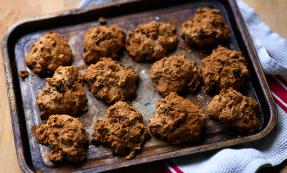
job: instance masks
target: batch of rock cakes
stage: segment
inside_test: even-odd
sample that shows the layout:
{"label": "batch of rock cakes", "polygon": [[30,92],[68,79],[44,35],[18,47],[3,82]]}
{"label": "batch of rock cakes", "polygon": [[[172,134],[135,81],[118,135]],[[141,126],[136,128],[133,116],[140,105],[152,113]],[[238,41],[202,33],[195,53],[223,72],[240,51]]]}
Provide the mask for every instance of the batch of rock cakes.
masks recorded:
{"label": "batch of rock cakes", "polygon": [[[230,30],[221,15],[219,10],[206,7],[201,7],[196,10],[194,15],[184,22],[178,30],[173,24],[159,21],[152,21],[140,24],[131,30],[127,32],[116,24],[108,25],[100,25],[88,29],[83,38],[83,60],[87,66],[84,74],[79,72],[79,67],[71,66],[73,62],[73,54],[67,40],[57,32],[50,32],[46,33],[32,44],[30,49],[25,58],[25,63],[34,73],[40,76],[48,76],[45,86],[40,89],[36,100],[40,113],[42,123],[31,130],[39,143],[51,147],[47,157],[54,163],[69,162],[83,162],[86,158],[88,145],[100,145],[111,149],[115,155],[124,156],[128,159],[132,159],[152,136],[173,145],[191,144],[203,138],[207,119],[210,118],[221,123],[226,127],[244,133],[255,133],[259,127],[258,106],[256,100],[240,93],[238,89],[248,80],[249,72],[246,59],[240,51],[234,50],[221,46],[222,44],[230,41]],[[126,67],[118,62],[119,54],[124,51],[137,63],[151,63],[150,76],[155,89],[162,97],[156,104],[156,113],[145,124],[141,113],[130,102],[137,97],[137,88],[140,75],[133,67]],[[84,113],[88,110],[87,97],[83,86],[88,85],[89,90],[96,99],[100,100],[109,106],[102,118],[93,123],[93,138],[90,143],[85,127],[77,117]],[[201,49],[212,46],[213,50],[210,55],[202,59],[202,67],[200,68],[193,62],[180,54],[167,56],[175,50],[178,43],[177,32],[179,32],[183,42],[191,46],[195,46]],[[204,85],[207,94],[213,97],[209,103],[206,112],[196,102],[184,97],[185,93],[194,94]]]}

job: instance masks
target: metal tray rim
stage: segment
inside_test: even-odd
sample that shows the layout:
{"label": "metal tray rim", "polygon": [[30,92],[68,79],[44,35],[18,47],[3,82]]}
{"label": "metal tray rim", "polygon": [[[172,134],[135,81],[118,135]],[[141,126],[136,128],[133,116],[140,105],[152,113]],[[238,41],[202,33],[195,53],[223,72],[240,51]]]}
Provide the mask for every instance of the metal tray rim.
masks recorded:
{"label": "metal tray rim", "polygon": [[[114,6],[119,6],[127,4],[132,3],[140,2],[142,0],[134,0],[124,1],[119,2],[113,2],[105,4],[100,4],[94,7],[90,7],[81,9],[76,9],[59,12],[41,16],[39,17],[32,17],[24,19],[12,25],[5,33],[2,42],[2,51],[4,68],[4,72],[5,78],[10,111],[16,151],[17,156],[17,160],[23,172],[27,173],[34,172],[29,166],[24,156],[24,150],[22,141],[19,139],[21,138],[20,129],[16,129],[14,125],[19,121],[17,114],[17,108],[16,101],[10,98],[15,98],[14,87],[11,82],[13,79],[12,74],[12,70],[10,67],[9,55],[8,50],[8,42],[14,30],[23,26],[27,24],[42,20],[49,20],[61,16],[76,15],[103,8],[108,8]],[[269,100],[268,105],[270,112],[270,118],[265,128],[255,134],[243,137],[215,143],[218,144],[210,148],[209,144],[198,146],[195,148],[202,148],[206,150],[200,152],[203,152],[237,145],[258,140],[264,137],[270,133],[274,128],[276,124],[277,120],[277,110],[272,96],[262,69],[261,65],[258,65],[255,70],[261,80],[259,80],[260,84],[267,87],[262,87],[263,92],[266,99]],[[240,29],[239,27],[240,33],[245,33],[241,35],[249,45],[249,47],[247,46],[248,53],[251,54],[251,60],[253,64],[255,63],[260,64],[258,58],[257,54],[240,12],[235,0],[227,0],[231,6],[234,14],[239,17],[235,19],[237,24],[240,23],[244,23]],[[128,163],[118,168],[115,163],[108,166],[111,168],[104,168],[107,166],[102,166],[100,172],[120,168],[131,166],[139,164],[148,163],[159,160],[164,160],[170,158],[167,153],[159,154],[160,158],[152,158],[156,156],[151,156],[149,160],[145,160],[142,158],[128,161]],[[188,154],[184,153],[176,153],[176,151],[168,153],[172,153],[172,157],[178,157],[193,154],[198,152],[192,152]],[[89,168],[81,171],[81,172],[92,171],[100,171],[95,168]],[[20,145],[17,147],[16,142]],[[226,145],[219,145],[224,143]],[[187,148],[183,150],[189,150]],[[231,143],[229,142],[234,141]]]}

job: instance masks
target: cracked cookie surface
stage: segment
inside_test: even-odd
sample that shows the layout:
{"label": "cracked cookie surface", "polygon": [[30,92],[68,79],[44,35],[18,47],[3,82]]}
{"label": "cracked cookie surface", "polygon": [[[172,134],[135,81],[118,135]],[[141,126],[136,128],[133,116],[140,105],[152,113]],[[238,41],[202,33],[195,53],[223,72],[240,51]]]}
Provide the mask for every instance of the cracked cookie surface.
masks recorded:
{"label": "cracked cookie surface", "polygon": [[125,102],[119,101],[107,109],[107,112],[104,117],[96,122],[94,126],[94,131],[93,136],[95,144],[103,144],[109,147],[111,147],[114,153],[120,155],[129,155],[125,158],[129,159],[133,158],[138,150],[140,150],[146,141],[150,136],[147,129],[144,124],[142,115],[132,106]]}
{"label": "cracked cookie surface", "polygon": [[152,66],[150,71],[151,73],[151,78],[156,89],[160,93],[164,96],[168,95],[171,92],[175,92],[179,94],[186,92],[194,93],[199,87],[202,81],[200,69],[197,68],[196,64],[189,60],[183,55],[174,55],[172,56],[163,58],[155,62]]}
{"label": "cracked cookie surface", "polygon": [[107,103],[112,104],[118,101],[123,101],[130,100],[136,97],[137,82],[139,79],[139,75],[133,68],[129,67],[125,67],[116,61],[109,58],[103,58],[95,64],[91,64],[86,70],[85,79],[88,83],[89,89],[95,96],[97,98],[106,102]]}
{"label": "cracked cookie surface", "polygon": [[84,48],[84,61],[88,64],[93,64],[100,60],[100,58],[105,57],[109,57],[114,59],[118,59],[118,54],[120,50],[124,48],[125,44],[126,34],[124,30],[120,27],[119,26],[114,24],[115,25],[107,26],[99,26],[88,29],[84,36],[83,46]]}
{"label": "cracked cookie surface", "polygon": [[176,27],[169,23],[151,21],[151,22],[143,24],[138,25],[135,29],[133,29],[129,36],[128,40],[126,44],[126,48],[130,56],[132,56],[135,61],[138,62],[151,61],[155,61],[162,58],[170,51],[175,48],[177,44]]}
{"label": "cracked cookie surface", "polygon": [[257,115],[258,107],[256,100],[252,98],[243,95],[239,92],[231,88],[225,89],[221,91],[219,95],[214,96],[211,101],[208,105],[208,115],[214,118],[235,129],[240,131],[251,132],[255,132],[258,128],[260,124],[259,119]]}
{"label": "cracked cookie surface", "polygon": [[72,117],[68,115],[51,115],[46,122],[39,124],[41,125],[33,127],[33,132],[36,138],[39,143],[45,145],[50,145],[51,149],[48,154],[49,161],[57,162],[61,162],[65,161],[72,162],[80,162],[86,159],[86,152],[88,145],[88,137],[86,132],[81,122],[76,118]]}
{"label": "cracked cookie surface", "polygon": [[198,8],[195,13],[193,17],[183,23],[181,29],[181,35],[185,42],[186,42],[190,45],[193,45],[201,47],[206,46],[216,45],[223,42],[228,41],[230,38],[230,31],[228,27],[220,13],[221,12],[217,9],[213,9],[205,7],[206,8]]}
{"label": "cracked cookie surface", "polygon": [[191,101],[179,96],[173,92],[164,98],[158,101],[156,107],[157,111],[155,115],[149,119],[149,129],[152,135],[157,137],[162,140],[165,140],[172,144],[179,144],[192,143],[198,141],[202,135],[204,127],[205,129],[206,118],[202,109],[197,105],[196,105]]}
{"label": "cracked cookie surface", "polygon": [[47,78],[45,87],[41,90],[39,92],[36,100],[40,111],[40,115],[42,119],[47,119],[50,115],[57,114],[67,114],[75,116],[88,110],[87,104],[87,100],[83,85],[83,76],[80,75],[76,67],[68,66],[62,67],[61,65],[55,72],[52,78]]}
{"label": "cracked cookie surface", "polygon": [[208,93],[218,93],[221,89],[226,88],[232,87],[236,89],[238,88],[245,82],[249,75],[249,71],[247,67],[247,62],[243,55],[240,51],[233,50],[218,46],[218,48],[214,49],[211,54],[202,60],[203,67],[202,68],[202,73],[204,84]]}
{"label": "cracked cookie surface", "polygon": [[32,46],[27,55],[25,59],[25,62],[30,69],[35,73],[41,75],[47,75],[49,76],[53,74],[56,69],[60,66],[68,66],[72,64],[73,60],[72,51],[68,43],[59,33],[55,32],[49,32],[45,34],[32,44]]}

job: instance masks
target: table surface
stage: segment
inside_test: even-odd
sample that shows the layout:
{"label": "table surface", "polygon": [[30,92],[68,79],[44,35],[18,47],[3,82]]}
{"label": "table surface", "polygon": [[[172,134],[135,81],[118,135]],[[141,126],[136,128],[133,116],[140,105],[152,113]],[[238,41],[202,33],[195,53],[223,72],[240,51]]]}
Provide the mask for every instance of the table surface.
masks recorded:
{"label": "table surface", "polygon": [[[78,6],[80,0],[43,0],[39,1],[29,0],[1,0],[0,11],[0,19],[1,23],[0,28],[0,39],[2,40],[3,35],[9,26],[14,23],[24,18],[42,15],[44,14],[51,13],[74,8]],[[1,172],[17,173],[21,171],[18,165],[16,155],[13,135],[8,104],[4,74],[2,59],[2,50],[0,50],[0,92],[0,113],[1,118],[0,125],[0,168]],[[284,37],[287,38],[287,0],[245,0],[245,2],[255,9],[260,17],[276,32],[277,32]],[[274,168],[264,168],[259,172],[282,172],[287,173],[287,162],[285,162],[280,165]]]}

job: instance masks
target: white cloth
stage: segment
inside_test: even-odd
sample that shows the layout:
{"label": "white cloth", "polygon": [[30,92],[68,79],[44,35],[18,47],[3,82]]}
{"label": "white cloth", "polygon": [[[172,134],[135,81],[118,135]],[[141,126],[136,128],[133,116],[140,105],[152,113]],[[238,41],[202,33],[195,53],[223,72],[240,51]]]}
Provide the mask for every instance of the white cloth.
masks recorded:
{"label": "white cloth", "polygon": [[[278,123],[275,129],[268,136],[263,139],[244,146],[228,148],[203,154],[198,154],[187,157],[176,158],[172,160],[182,172],[190,173],[188,172],[196,173],[227,173],[231,172],[235,173],[239,172],[250,173],[256,172],[261,166],[266,165],[274,166],[279,164],[287,158],[287,113],[277,105],[278,111]],[[238,0],[237,2],[250,34],[253,40],[254,45],[256,49],[261,63],[265,73],[272,75],[279,75],[277,74],[286,75],[287,73],[287,41],[277,34],[272,32],[270,28],[264,23],[261,20],[251,8],[245,4],[242,0]],[[102,0],[83,0],[80,6],[87,6],[97,4]],[[171,168],[170,168],[170,172],[177,172]],[[111,0],[106,0],[110,2]]]}
{"label": "white cloth", "polygon": [[241,12],[250,34],[253,40],[253,43],[256,49],[262,66],[266,74],[277,75],[277,74],[286,75],[287,73],[287,53],[286,49],[287,47],[287,43],[285,39],[281,37],[276,33],[272,32],[272,30],[263,22],[261,20],[256,14],[254,10],[252,9],[241,0],[237,1]]}

